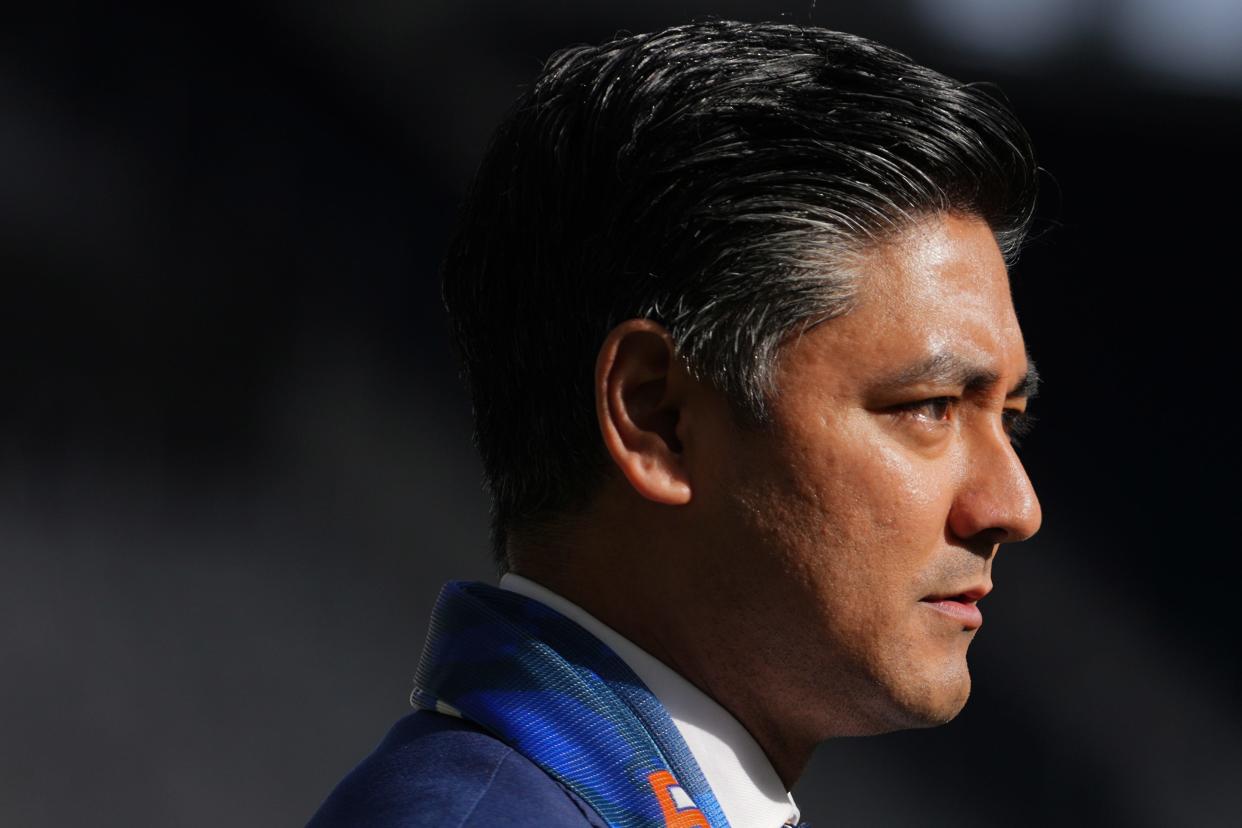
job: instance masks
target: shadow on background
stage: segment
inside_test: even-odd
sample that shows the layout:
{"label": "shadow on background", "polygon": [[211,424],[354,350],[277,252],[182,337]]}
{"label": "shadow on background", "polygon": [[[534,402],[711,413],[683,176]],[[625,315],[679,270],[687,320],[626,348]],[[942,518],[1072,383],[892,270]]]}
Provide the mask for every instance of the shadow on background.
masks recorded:
{"label": "shadow on background", "polygon": [[501,111],[554,48],[705,16],[807,21],[876,38],[960,79],[997,81],[1032,132],[1046,176],[1039,236],[1014,272],[1015,296],[1029,346],[1046,381],[1023,453],[1044,505],[1044,528],[1034,541],[1001,553],[986,629],[971,650],[976,692],[963,715],[945,728],[825,744],[795,793],[806,817],[819,825],[1234,825],[1242,814],[1238,644],[1234,408],[1236,229],[1242,180],[1242,12],[1205,0],[822,3],[817,8],[753,3],[524,3],[259,3],[190,16],[161,11],[122,17],[72,2],[31,8],[0,51],[0,236],[12,381],[0,441],[0,633],[5,669],[0,824],[297,824],[404,711],[431,601],[446,578],[491,578],[479,470],[470,445],[469,404],[456,379],[434,275],[461,192]]}

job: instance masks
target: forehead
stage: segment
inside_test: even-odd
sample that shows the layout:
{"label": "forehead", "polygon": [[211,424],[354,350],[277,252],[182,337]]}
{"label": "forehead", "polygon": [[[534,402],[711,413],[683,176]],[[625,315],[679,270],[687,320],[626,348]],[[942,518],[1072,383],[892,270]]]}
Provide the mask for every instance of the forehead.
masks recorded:
{"label": "forehead", "polygon": [[[1026,368],[1025,346],[1012,303],[1006,266],[989,226],[978,218],[939,214],[914,224],[893,238],[859,256],[854,267],[858,285],[857,302],[849,313],[825,323],[789,343],[781,356],[781,373],[813,371],[815,377],[858,381],[945,353],[953,353],[1002,375],[1023,374]],[[777,377],[783,392],[790,389]]]}
{"label": "forehead", "polygon": [[860,257],[860,298],[893,301],[917,301],[934,302],[953,293],[959,301],[988,296],[998,290],[1008,296],[1008,277],[1005,263],[989,226],[979,218],[946,214],[934,214],[914,223]]}

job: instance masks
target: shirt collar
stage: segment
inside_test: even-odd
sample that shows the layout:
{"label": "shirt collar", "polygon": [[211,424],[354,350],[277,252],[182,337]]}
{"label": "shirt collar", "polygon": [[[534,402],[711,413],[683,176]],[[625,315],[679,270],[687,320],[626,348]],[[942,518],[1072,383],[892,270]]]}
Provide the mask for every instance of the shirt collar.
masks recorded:
{"label": "shirt collar", "polygon": [[774,828],[799,822],[799,811],[765,754],[746,729],[725,709],[683,677],[575,604],[537,583],[514,573],[506,573],[500,579],[500,587],[540,602],[562,614],[598,638],[625,662],[664,706],[698,764],[731,826],[735,828]]}

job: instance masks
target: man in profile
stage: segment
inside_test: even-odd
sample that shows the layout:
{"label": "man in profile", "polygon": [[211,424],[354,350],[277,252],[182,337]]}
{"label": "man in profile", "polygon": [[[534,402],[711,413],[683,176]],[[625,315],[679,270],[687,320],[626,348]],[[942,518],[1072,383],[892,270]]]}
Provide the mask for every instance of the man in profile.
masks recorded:
{"label": "man in profile", "polygon": [[960,712],[971,687],[966,661],[999,544],[1024,540],[1040,527],[1040,506],[1014,449],[1037,381],[1011,301],[1007,272],[1032,216],[1037,171],[1027,135],[1002,101],[856,36],[790,25],[708,21],[555,54],[499,127],[470,191],[444,270],[444,294],[473,395],[477,440],[493,500],[493,537],[501,584],[450,583],[441,593],[415,683],[415,707],[322,804],[313,825],[658,826],[665,828],[780,828],[801,818],[788,792],[821,740],[943,724]]}

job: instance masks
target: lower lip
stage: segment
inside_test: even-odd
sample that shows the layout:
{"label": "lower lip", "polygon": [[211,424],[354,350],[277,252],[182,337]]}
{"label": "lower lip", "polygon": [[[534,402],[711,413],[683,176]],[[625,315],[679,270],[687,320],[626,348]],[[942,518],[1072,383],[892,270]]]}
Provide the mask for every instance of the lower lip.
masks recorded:
{"label": "lower lip", "polygon": [[964,627],[977,630],[982,624],[982,615],[976,604],[949,600],[941,600],[939,601],[924,601],[923,603],[950,619],[960,623]]}

